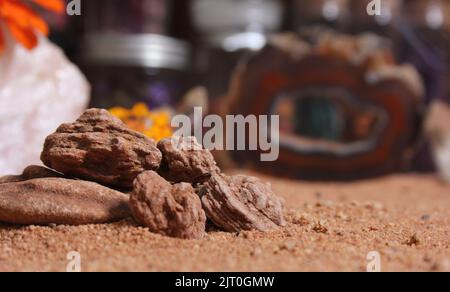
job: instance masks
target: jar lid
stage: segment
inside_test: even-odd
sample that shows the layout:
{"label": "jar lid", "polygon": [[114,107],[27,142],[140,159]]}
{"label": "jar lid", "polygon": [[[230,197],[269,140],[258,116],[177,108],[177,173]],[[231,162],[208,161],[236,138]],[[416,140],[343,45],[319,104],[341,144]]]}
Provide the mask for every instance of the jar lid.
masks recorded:
{"label": "jar lid", "polygon": [[198,31],[202,34],[203,40],[215,46],[219,46],[231,51],[243,48],[257,49],[265,44],[265,33],[277,31],[281,27],[283,12],[283,7],[280,1],[268,0],[194,0],[191,9],[194,25]]}
{"label": "jar lid", "polygon": [[133,35],[121,34],[90,34],[85,39],[83,50],[83,56],[88,62],[98,64],[133,66],[163,69],[183,70],[187,68],[189,61],[190,48],[188,44],[180,40],[160,35],[152,34],[137,34]]}

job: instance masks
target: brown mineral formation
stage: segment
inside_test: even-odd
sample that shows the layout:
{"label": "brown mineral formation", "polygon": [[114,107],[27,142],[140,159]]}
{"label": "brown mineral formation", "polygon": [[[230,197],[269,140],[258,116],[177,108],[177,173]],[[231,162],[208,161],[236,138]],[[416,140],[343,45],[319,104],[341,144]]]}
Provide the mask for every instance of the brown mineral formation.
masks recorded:
{"label": "brown mineral formation", "polygon": [[137,222],[142,225],[147,226],[152,232],[173,237],[188,239],[195,239],[202,238],[205,233],[206,217],[201,205],[201,201],[194,191],[191,185],[186,183],[177,184],[173,186],[163,178],[153,171],[148,171],[138,176],[134,183],[134,190],[130,197],[130,208],[133,215]]}
{"label": "brown mineral formation", "polygon": [[44,178],[29,180],[24,182],[3,184],[0,189],[0,222],[24,225],[42,225],[55,224],[74,225],[107,223],[117,221],[130,216],[128,205],[128,197],[121,193],[95,183],[82,181],[57,178]]}
{"label": "brown mineral formation", "polygon": [[35,165],[27,167],[23,172],[22,175],[12,175],[1,177],[0,178],[0,184],[8,183],[25,181],[28,180],[40,178],[49,178],[53,177],[57,178],[58,177],[62,178],[63,176],[60,174],[54,171],[41,166],[33,166]]}
{"label": "brown mineral formation", "polygon": [[256,230],[265,231],[285,225],[283,214],[283,200],[275,195],[272,190],[270,185],[262,182],[257,178],[246,176],[238,176],[228,177],[224,175],[213,175],[200,191],[200,195],[202,198],[203,207],[209,219],[216,225],[226,231],[233,232],[238,232],[244,230]]}
{"label": "brown mineral formation", "polygon": [[162,157],[161,152],[157,149],[155,141],[127,128],[120,120],[114,117],[107,110],[89,109],[74,123],[61,125],[54,134],[47,137],[41,157],[45,165],[66,175],[110,185],[127,188],[132,186],[133,180],[141,173],[147,170],[155,170],[159,168]]}
{"label": "brown mineral formation", "polygon": [[158,147],[163,155],[163,162],[160,170],[160,174],[169,181],[176,183],[180,182],[197,183],[207,181],[212,174],[220,173],[213,156],[210,151],[202,148],[202,147],[197,141],[195,137],[176,137],[178,138],[164,139],[158,143]]}

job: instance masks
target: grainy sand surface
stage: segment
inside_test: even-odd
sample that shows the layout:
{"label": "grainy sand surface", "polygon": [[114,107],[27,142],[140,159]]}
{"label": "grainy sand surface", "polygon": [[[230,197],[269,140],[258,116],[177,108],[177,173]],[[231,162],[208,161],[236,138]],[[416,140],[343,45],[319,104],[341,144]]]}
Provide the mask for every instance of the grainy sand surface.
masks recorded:
{"label": "grainy sand surface", "polygon": [[367,264],[366,256],[371,251],[378,251],[381,255],[382,271],[450,271],[450,187],[432,176],[399,175],[384,178],[353,183],[311,183],[261,177],[272,182],[275,191],[286,200],[286,216],[289,223],[285,228],[265,234],[260,232],[244,232],[240,234],[228,234],[211,230],[203,240],[187,241],[168,238],[153,234],[144,228],[138,227],[130,220],[108,225],[97,225],[74,227],[61,226],[43,227],[23,227],[0,225],[0,271],[65,271],[68,261],[66,257],[69,252],[76,251],[81,254],[81,266],[83,271],[365,271]]}

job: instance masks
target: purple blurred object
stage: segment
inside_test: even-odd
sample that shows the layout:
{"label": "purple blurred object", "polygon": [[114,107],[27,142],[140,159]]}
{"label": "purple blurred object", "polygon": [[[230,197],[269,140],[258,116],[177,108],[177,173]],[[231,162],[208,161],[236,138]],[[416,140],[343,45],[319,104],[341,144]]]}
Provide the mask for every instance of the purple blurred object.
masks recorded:
{"label": "purple blurred object", "polygon": [[151,108],[156,108],[172,104],[173,100],[173,97],[171,93],[175,88],[174,89],[174,84],[171,84],[171,82],[156,82],[149,85],[149,94],[146,99],[147,102]]}
{"label": "purple blurred object", "polygon": [[[406,22],[399,20],[395,22],[396,29],[400,32],[404,39],[404,43],[400,54],[403,56],[403,61],[411,63],[419,70],[426,84],[426,95],[425,99],[427,107],[436,100],[444,100],[450,102],[450,36],[448,19],[445,18],[445,10],[450,11],[450,1],[434,1],[430,0],[420,1],[415,0],[413,1],[408,1],[408,5],[404,5],[404,18]],[[431,151],[431,142],[425,139],[421,146],[420,146],[412,163],[413,170],[426,172],[436,170]],[[426,108],[423,108],[422,112],[419,113],[422,119],[425,114]]]}

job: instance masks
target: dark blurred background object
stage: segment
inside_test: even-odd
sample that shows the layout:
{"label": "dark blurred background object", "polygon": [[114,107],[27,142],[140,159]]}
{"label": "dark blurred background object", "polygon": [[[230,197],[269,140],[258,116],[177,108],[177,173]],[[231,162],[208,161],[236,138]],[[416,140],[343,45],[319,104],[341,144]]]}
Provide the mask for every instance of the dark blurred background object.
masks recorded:
{"label": "dark blurred background object", "polygon": [[283,23],[284,11],[283,1],[277,0],[191,0],[190,10],[196,35],[193,40],[196,46],[194,70],[196,74],[197,82],[203,83],[208,89],[212,99],[220,98],[226,93],[232,72],[241,58],[249,52],[262,49],[266,44],[268,34],[279,31]]}
{"label": "dark blurred background object", "polygon": [[368,0],[350,0],[350,8],[352,12],[351,26],[348,31],[354,33],[361,33],[369,31],[382,36],[394,38],[399,37],[395,35],[393,27],[394,22],[401,17],[403,6],[403,0],[383,0],[381,7],[381,15],[376,15],[372,16],[367,14],[367,5],[372,1]]}
{"label": "dark blurred background object", "polygon": [[152,108],[176,104],[187,89],[187,71],[190,59],[190,47],[188,43],[170,36],[173,25],[173,2],[164,0],[143,0],[121,1],[100,0],[87,2],[84,15],[86,32],[83,40],[82,55],[82,66],[93,86],[91,106],[107,108],[115,106],[129,107],[138,102],[144,102]]}
{"label": "dark blurred background object", "polygon": [[[233,81],[233,76],[240,64],[246,64],[254,55],[264,49],[271,35],[285,31],[296,32],[311,43],[317,42],[322,34],[331,31],[356,35],[370,32],[384,38],[396,63],[411,63],[418,70],[425,83],[425,97],[416,106],[416,114],[407,127],[411,129],[409,149],[402,170],[434,171],[435,166],[427,137],[421,133],[430,102],[435,100],[450,101],[449,49],[450,1],[442,0],[382,0],[381,15],[369,16],[366,10],[370,0],[135,0],[126,1],[110,0],[83,1],[83,12],[81,17],[64,17],[53,19],[54,33],[52,37],[83,70],[92,84],[93,90],[91,105],[102,107],[122,106],[129,107],[138,102],[144,102],[152,108],[168,105],[175,107],[190,88],[203,85],[208,91],[210,99],[210,111],[225,113],[223,105]],[[334,120],[332,106],[326,115],[312,115],[307,111],[297,111],[297,119],[317,123]],[[334,137],[332,128],[322,133],[305,121],[300,130],[304,133]],[[308,102],[310,106],[323,104],[319,98]],[[245,113],[246,107],[234,111]],[[385,161],[386,165],[393,165],[394,161]],[[267,60],[266,66],[275,60]]]}
{"label": "dark blurred background object", "polygon": [[306,26],[312,26],[321,25],[329,27],[339,31],[345,30],[350,24],[351,11],[349,5],[350,0],[292,0],[293,19],[294,19],[293,23],[297,31],[302,29]]}
{"label": "dark blurred background object", "polygon": [[149,34],[130,35],[116,34],[91,34],[86,37],[83,52],[83,68],[92,84],[92,106],[107,108],[114,106],[120,106],[129,107],[138,102],[144,102],[152,108],[176,104],[188,88],[187,71],[190,60],[189,56],[190,50],[189,45],[179,40],[161,35]]}
{"label": "dark blurred background object", "polygon": [[450,63],[450,55],[449,51],[450,39],[450,24],[449,20],[450,10],[450,1],[430,0],[405,0],[404,11],[404,17],[398,26],[404,37],[405,41],[401,56],[403,60],[411,62],[420,70],[427,84],[427,94],[426,98],[428,103],[434,98],[444,99],[448,93],[448,66]]}
{"label": "dark blurred background object", "polygon": [[[421,74],[426,84],[425,105],[421,110],[421,119],[418,123],[423,124],[430,104],[435,100],[443,100],[450,101],[449,73],[450,57],[449,51],[450,45],[450,1],[440,0],[404,0],[403,11],[403,17],[397,20],[396,25],[397,30],[401,32],[403,39],[398,55],[400,60],[413,64]],[[410,168],[417,171],[427,172],[435,170],[435,162],[431,154],[430,140],[422,136],[419,140],[412,159]]]}
{"label": "dark blurred background object", "polygon": [[172,18],[172,10],[173,0],[130,0],[126,1],[116,0],[96,0],[94,1],[85,1],[85,19],[89,32],[106,33],[117,33],[140,34],[146,33],[166,35],[170,32],[170,25]]}

